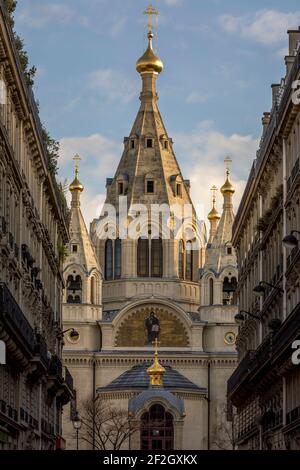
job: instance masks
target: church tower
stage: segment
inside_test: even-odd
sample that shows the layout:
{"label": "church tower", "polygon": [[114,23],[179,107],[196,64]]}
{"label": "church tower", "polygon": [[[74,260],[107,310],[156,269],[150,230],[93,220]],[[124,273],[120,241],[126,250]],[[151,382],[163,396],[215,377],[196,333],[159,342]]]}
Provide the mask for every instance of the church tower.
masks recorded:
{"label": "church tower", "polygon": [[69,188],[72,195],[69,228],[70,240],[64,264],[64,280],[65,286],[63,304],[63,318],[64,340],[63,358],[73,377],[76,394],[71,405],[70,414],[66,412],[63,417],[63,431],[68,443],[68,448],[75,448],[75,439],[72,421],[76,409],[79,403],[89,397],[95,387],[94,380],[94,352],[100,350],[101,344],[101,336],[98,324],[102,317],[102,273],[80,209],[80,196],[84,189],[79,179],[78,163],[80,158],[77,154],[74,158],[76,163],[75,170],[75,177]]}
{"label": "church tower", "polygon": [[[156,85],[159,75],[163,70],[163,64],[153,48],[153,25],[150,19],[148,30],[148,47],[136,64],[136,70],[141,75],[142,87],[140,98],[141,104],[129,136],[124,138],[124,150],[114,177],[107,179],[107,195],[102,216],[92,223],[91,232],[98,258],[104,274],[103,291],[104,316],[107,321],[117,317],[121,319],[128,310],[131,302],[134,312],[139,309],[149,313],[152,307],[156,312],[161,309],[166,316],[175,315],[179,322],[186,316],[197,311],[199,295],[198,273],[203,264],[203,255],[205,244],[205,226],[197,221],[197,217],[190,195],[190,182],[184,179],[175,155],[172,140],[169,136],[158,108],[158,96]],[[114,346],[129,347],[129,337],[117,336],[115,331],[112,338]],[[107,215],[107,206],[114,208],[116,215],[116,225],[111,224],[111,220]],[[166,334],[161,339],[162,345],[170,347],[175,345]],[[136,345],[145,346],[142,330],[135,339]],[[186,341],[178,339],[178,346],[187,345]],[[151,18],[153,11],[150,6],[147,12]],[[139,227],[139,236],[131,227]],[[185,223],[181,225],[181,217],[184,217]],[[125,203],[125,210],[120,206]]]}

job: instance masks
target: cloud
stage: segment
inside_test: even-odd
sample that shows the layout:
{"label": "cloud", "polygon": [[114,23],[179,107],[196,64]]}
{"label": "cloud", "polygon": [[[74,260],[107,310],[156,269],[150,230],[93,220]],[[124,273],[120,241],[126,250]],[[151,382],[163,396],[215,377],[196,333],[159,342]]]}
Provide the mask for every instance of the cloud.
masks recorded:
{"label": "cloud", "polygon": [[264,9],[252,15],[235,16],[230,14],[226,14],[219,17],[219,22],[224,31],[230,34],[236,34],[244,38],[266,45],[272,45],[286,41],[286,33],[288,29],[297,28],[300,23],[300,11],[286,13],[275,10],[268,10]]}
{"label": "cloud", "polygon": [[108,69],[99,69],[91,73],[88,78],[88,84],[89,88],[99,93],[101,97],[109,101],[117,101],[125,104],[129,103],[132,99],[136,97],[137,93],[136,86],[135,88],[134,83],[118,71],[107,68]]}
{"label": "cloud", "polygon": [[[33,28],[39,29],[45,27],[49,23],[55,22],[57,24],[67,24],[71,22],[75,17],[79,18],[79,16],[73,8],[63,4],[64,3],[54,3],[42,4],[42,5],[38,2],[31,0],[27,6],[16,15],[17,21],[26,25]],[[81,16],[82,20],[85,18]]]}
{"label": "cloud", "polygon": [[[220,189],[225,180],[224,159],[228,154],[232,159],[232,180],[236,189],[234,200],[235,211],[236,211],[246,183],[250,169],[258,147],[259,140],[250,135],[233,134],[227,135],[218,130],[212,121],[202,121],[193,132],[185,134],[175,134],[174,137],[175,144],[174,148],[183,172],[184,177],[191,180],[191,196],[200,218],[205,220],[211,207],[211,202],[210,189],[214,184]],[[218,210],[221,212],[223,203],[221,194],[219,192],[218,201]]]}
{"label": "cloud", "polygon": [[82,210],[87,226],[95,217],[99,217],[101,207],[105,199],[105,192],[106,178],[114,175],[119,160],[121,156],[122,148],[121,144],[100,134],[94,134],[84,137],[65,137],[60,140],[60,153],[59,166],[60,168],[59,175],[61,179],[67,178],[70,183],[74,176],[74,164],[72,160],[74,155],[78,153],[82,159],[80,163],[80,178],[85,188],[81,198],[82,206]]}
{"label": "cloud", "polygon": [[196,91],[192,92],[186,97],[186,103],[193,104],[202,103],[206,102],[209,98],[209,96],[208,94],[204,94]]}
{"label": "cloud", "polygon": [[183,2],[183,0],[164,0],[167,5],[173,6],[177,6],[182,4]]}
{"label": "cloud", "polygon": [[127,23],[128,19],[127,17],[121,17],[114,21],[111,27],[110,31],[110,35],[111,37],[115,37],[119,35],[124,29]]}

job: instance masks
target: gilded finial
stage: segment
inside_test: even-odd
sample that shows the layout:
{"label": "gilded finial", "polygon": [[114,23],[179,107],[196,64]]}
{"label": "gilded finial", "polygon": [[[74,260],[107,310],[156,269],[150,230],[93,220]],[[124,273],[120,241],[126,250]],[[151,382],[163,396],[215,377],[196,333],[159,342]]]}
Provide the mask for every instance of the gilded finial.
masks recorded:
{"label": "gilded finial", "polygon": [[137,61],[136,65],[136,69],[139,73],[150,72],[154,72],[158,74],[162,72],[163,68],[163,64],[160,58],[154,53],[152,41],[153,39],[153,17],[158,16],[159,12],[151,4],[144,12],[145,15],[148,15],[148,47],[146,51],[141,58]]}
{"label": "gilded finial", "polygon": [[226,181],[224,185],[222,186],[221,190],[222,194],[230,193],[233,194],[235,193],[235,189],[229,179],[231,167],[232,159],[228,156],[227,156],[224,161],[225,163],[226,177]]}
{"label": "gilded finial", "polygon": [[211,190],[212,196],[212,203],[213,207],[209,214],[208,215],[208,220],[212,221],[215,220],[220,220],[221,217],[216,208],[216,196],[218,189],[216,186],[212,186]]}
{"label": "gilded finial", "polygon": [[163,384],[163,375],[164,375],[166,371],[164,367],[159,363],[158,356],[158,347],[160,343],[159,342],[157,338],[156,338],[154,342],[152,343],[154,347],[155,351],[154,356],[154,361],[152,365],[147,369],[147,372],[150,378],[150,385],[153,386],[162,386]]}
{"label": "gilded finial", "polygon": [[82,192],[84,189],[83,185],[80,182],[78,178],[79,174],[79,161],[81,161],[81,157],[77,154],[73,157],[73,159],[75,163],[75,178],[71,184],[69,188],[71,192],[73,192],[77,191]]}

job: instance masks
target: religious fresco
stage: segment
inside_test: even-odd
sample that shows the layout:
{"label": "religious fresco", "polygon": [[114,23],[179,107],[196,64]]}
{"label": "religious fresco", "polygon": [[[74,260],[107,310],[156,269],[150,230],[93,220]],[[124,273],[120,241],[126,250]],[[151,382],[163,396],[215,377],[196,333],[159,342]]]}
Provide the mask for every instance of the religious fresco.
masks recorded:
{"label": "religious fresco", "polygon": [[187,331],[182,323],[173,312],[171,312],[164,308],[158,308],[144,307],[129,313],[118,328],[115,339],[115,347],[143,347],[151,345],[157,338],[160,343],[160,347],[189,347],[189,340]]}

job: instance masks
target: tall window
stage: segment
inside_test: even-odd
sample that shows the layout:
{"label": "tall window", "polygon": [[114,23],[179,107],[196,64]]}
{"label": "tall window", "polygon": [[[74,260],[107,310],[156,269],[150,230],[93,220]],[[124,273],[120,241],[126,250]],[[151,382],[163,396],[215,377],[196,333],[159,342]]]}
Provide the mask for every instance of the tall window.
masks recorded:
{"label": "tall window", "polygon": [[162,256],[163,258],[162,240],[160,239],[154,239],[152,240],[151,241],[151,277],[162,277],[163,273],[162,272],[163,261]]}
{"label": "tall window", "polygon": [[112,240],[107,240],[105,246],[105,279],[108,280],[112,280],[113,278],[113,244]]}
{"label": "tall window", "polygon": [[149,240],[147,239],[140,238],[138,241],[137,262],[137,270],[138,276],[143,277],[148,277],[149,275]]}
{"label": "tall window", "polygon": [[179,243],[178,263],[178,275],[180,279],[184,279],[184,244],[183,240],[180,240]]}
{"label": "tall window", "polygon": [[110,240],[110,239],[106,241],[105,248],[105,280],[121,279],[121,269],[122,247],[121,240],[117,239],[114,241]]}
{"label": "tall window", "polygon": [[186,244],[186,277],[185,275],[186,280],[191,281],[193,280],[193,259],[192,242],[190,241],[189,240]]}
{"label": "tall window", "polygon": [[94,304],[95,302],[95,280],[94,275],[91,279],[91,299],[90,297],[91,304]]}
{"label": "tall window", "polygon": [[237,287],[237,280],[234,276],[230,279],[227,277],[225,277],[223,283],[223,305],[230,305],[233,303],[233,299],[234,293]]}
{"label": "tall window", "polygon": [[115,240],[115,249],[114,268],[114,278],[116,279],[120,279],[121,277],[121,241],[119,238]]}
{"label": "tall window", "polygon": [[138,242],[137,253],[137,273],[139,277],[162,277],[163,273],[163,247],[161,239],[146,239],[140,238]]}
{"label": "tall window", "polygon": [[209,305],[213,305],[214,303],[214,282],[212,278],[210,278],[209,281]]}
{"label": "tall window", "polygon": [[141,420],[141,444],[140,446],[141,450],[174,450],[174,430],[173,417],[170,413],[166,412],[163,406],[159,404],[151,406],[150,411],[143,414]]}

